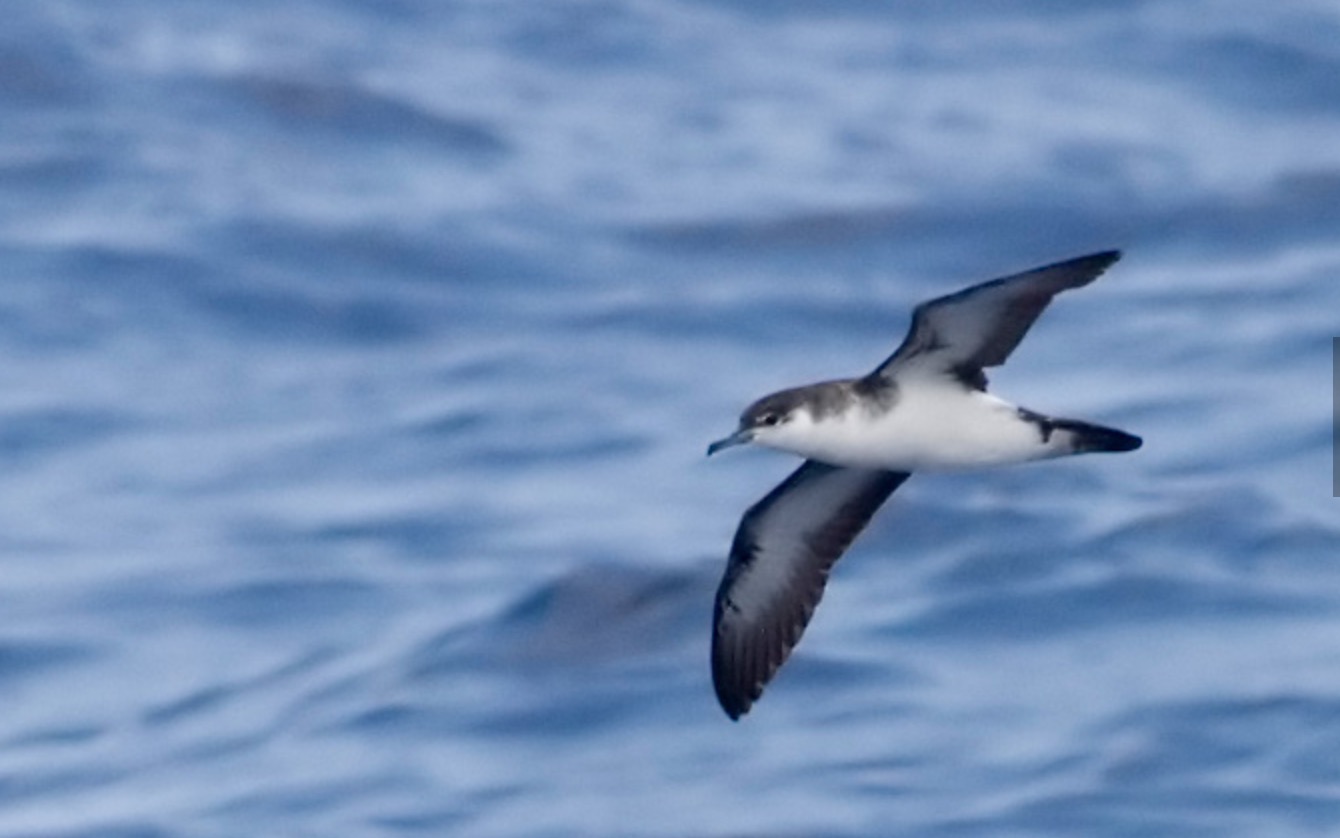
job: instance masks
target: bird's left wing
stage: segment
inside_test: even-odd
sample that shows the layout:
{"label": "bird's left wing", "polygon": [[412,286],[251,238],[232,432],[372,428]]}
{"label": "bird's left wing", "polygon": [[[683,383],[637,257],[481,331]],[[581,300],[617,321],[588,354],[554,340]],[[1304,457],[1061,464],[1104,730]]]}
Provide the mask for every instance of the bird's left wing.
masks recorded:
{"label": "bird's left wing", "polygon": [[889,495],[909,477],[908,473],[836,467],[811,460],[806,462],[745,513],[736,534],[725,574],[716,596],[712,650],[712,675],[717,696],[726,713],[736,720],[747,711],[798,642],[824,590],[829,571]]}
{"label": "bird's left wing", "polygon": [[870,374],[872,378],[890,377],[902,369],[917,369],[956,377],[985,390],[984,368],[1002,365],[1057,293],[1090,284],[1121,256],[1118,251],[1103,251],[983,283],[918,305],[908,334],[896,351]]}

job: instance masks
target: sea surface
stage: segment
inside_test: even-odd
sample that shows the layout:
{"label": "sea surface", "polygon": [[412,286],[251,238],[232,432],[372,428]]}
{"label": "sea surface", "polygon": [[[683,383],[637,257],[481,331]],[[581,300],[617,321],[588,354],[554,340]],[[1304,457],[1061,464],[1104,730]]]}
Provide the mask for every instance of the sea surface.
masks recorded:
{"label": "sea surface", "polygon": [[[0,44],[0,836],[59,838],[466,836],[1340,836],[1340,518],[1334,493],[1332,337],[1340,334],[1340,7],[1332,0],[1008,0],[999,3],[760,0],[106,0],[7,2]],[[1094,286],[1059,298],[992,383],[992,391],[1037,410],[1115,425],[1145,437],[1141,451],[908,481],[839,565],[805,640],[750,715],[732,724],[714,702],[707,659],[712,597],[739,514],[795,466],[790,456],[741,448],[708,461],[703,451],[754,397],[793,384],[866,372],[898,344],[916,302],[992,277],[1112,246],[1126,256]]]}

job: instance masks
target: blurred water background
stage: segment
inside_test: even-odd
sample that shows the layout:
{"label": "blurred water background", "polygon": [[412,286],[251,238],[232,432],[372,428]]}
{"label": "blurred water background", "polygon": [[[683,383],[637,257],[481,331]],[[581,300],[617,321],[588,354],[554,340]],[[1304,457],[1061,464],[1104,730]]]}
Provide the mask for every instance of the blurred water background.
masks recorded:
{"label": "blurred water background", "polygon": [[[1340,9],[1330,0],[1023,0],[925,3],[614,0],[16,1],[0,33],[0,835],[99,838],[266,836],[1168,836],[1340,834],[1340,525],[1332,492],[1331,339],[1340,329]],[[916,301],[1004,273],[1111,246],[1127,257],[1093,287],[1060,299],[991,385],[1014,402],[1124,427],[1146,438],[1141,452],[908,482],[842,563],[804,643],[750,717],[732,725],[713,702],[706,659],[712,594],[739,514],[795,465],[769,451],[702,457],[753,397],[795,382],[862,373],[894,348]]]}

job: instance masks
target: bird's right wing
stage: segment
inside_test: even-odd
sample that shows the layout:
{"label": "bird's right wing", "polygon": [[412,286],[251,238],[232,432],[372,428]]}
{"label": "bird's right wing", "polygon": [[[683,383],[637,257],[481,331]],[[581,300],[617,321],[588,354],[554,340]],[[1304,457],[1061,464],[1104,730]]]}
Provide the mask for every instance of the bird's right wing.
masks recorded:
{"label": "bird's right wing", "polygon": [[712,675],[717,696],[726,713],[736,720],[747,711],[798,642],[824,590],[829,571],[889,495],[909,477],[908,473],[836,467],[811,460],[806,462],[745,513],[736,534],[725,574],[716,596],[712,650]]}

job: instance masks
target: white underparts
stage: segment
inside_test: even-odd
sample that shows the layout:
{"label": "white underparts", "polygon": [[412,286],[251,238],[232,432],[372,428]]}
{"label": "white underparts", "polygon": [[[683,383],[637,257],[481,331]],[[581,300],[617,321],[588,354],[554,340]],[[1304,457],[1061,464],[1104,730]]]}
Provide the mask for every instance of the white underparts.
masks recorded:
{"label": "white underparts", "polygon": [[803,410],[783,427],[758,435],[757,443],[835,465],[901,471],[956,470],[1023,462],[1073,453],[1068,433],[1044,434],[1039,424],[1024,417],[1017,407],[982,391],[967,389],[948,381],[900,387],[897,401],[889,409],[855,402],[844,412],[815,419]]}

